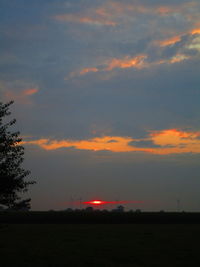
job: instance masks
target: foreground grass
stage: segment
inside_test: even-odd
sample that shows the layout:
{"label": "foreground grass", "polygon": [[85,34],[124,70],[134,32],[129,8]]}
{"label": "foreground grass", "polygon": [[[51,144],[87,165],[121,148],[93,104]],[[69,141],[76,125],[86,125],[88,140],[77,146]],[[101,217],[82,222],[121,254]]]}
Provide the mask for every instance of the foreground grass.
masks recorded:
{"label": "foreground grass", "polygon": [[81,266],[92,266],[96,267],[101,266],[128,266],[163,267],[186,266],[191,267],[196,266],[200,266],[199,253],[200,225],[182,225],[175,225],[135,224],[78,224],[74,225],[66,224],[9,224],[0,226],[0,266],[68,266],[72,267]]}

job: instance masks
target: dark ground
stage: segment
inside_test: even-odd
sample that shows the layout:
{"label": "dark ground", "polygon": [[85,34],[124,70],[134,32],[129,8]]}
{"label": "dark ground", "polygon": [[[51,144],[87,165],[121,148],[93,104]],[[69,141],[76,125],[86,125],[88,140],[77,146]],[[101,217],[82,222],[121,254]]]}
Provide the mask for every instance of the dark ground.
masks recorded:
{"label": "dark ground", "polygon": [[128,266],[139,267],[173,267],[175,266],[186,267],[200,266],[200,255],[199,251],[200,237],[200,224],[73,224],[0,224],[0,266],[68,266],[72,267],[81,266],[87,266],[100,267],[109,266],[124,267]]}

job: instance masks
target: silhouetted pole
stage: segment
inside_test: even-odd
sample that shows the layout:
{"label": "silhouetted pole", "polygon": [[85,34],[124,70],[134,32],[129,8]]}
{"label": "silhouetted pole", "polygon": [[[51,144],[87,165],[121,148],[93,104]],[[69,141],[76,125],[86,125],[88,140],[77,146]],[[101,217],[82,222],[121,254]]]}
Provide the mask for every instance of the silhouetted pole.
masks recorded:
{"label": "silhouetted pole", "polygon": [[180,212],[180,199],[177,199],[177,212]]}
{"label": "silhouetted pole", "polygon": [[82,200],[81,196],[79,200],[80,202],[80,209],[82,209]]}

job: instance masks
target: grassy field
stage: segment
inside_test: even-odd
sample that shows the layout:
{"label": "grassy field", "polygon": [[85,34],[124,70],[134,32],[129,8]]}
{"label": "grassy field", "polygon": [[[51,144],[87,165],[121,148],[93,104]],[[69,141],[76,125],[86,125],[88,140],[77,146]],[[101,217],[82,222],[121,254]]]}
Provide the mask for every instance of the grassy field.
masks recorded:
{"label": "grassy field", "polygon": [[186,267],[200,266],[199,246],[200,238],[200,225],[169,224],[155,225],[157,224],[113,224],[47,224],[5,224],[0,226],[0,264],[2,267],[7,266],[68,266],[72,267],[81,266],[92,266],[96,267],[111,266],[130,266],[161,267],[188,266]]}

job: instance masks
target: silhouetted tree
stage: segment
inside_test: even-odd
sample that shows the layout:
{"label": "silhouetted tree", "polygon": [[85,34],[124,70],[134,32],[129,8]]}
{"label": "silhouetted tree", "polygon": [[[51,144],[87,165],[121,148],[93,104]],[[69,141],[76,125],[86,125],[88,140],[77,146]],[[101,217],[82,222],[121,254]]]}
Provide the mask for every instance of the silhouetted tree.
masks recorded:
{"label": "silhouetted tree", "polygon": [[85,210],[87,212],[93,212],[94,211],[93,207],[86,207]]}
{"label": "silhouetted tree", "polygon": [[24,159],[23,157],[24,153],[24,147],[20,145],[21,140],[22,140],[19,136],[20,132],[12,132],[8,129],[17,121],[14,119],[7,122],[2,122],[10,113],[9,108],[13,101],[5,104],[0,102],[0,205],[6,206],[11,209],[30,208],[30,199],[20,201],[21,197],[18,194],[26,192],[29,185],[35,183],[35,181],[25,181],[26,176],[30,175],[30,171],[22,169],[21,165]]}
{"label": "silhouetted tree", "polygon": [[117,206],[117,207],[116,211],[120,212],[124,212],[124,206],[121,205]]}
{"label": "silhouetted tree", "polygon": [[141,209],[136,209],[135,212],[137,213],[141,213]]}

